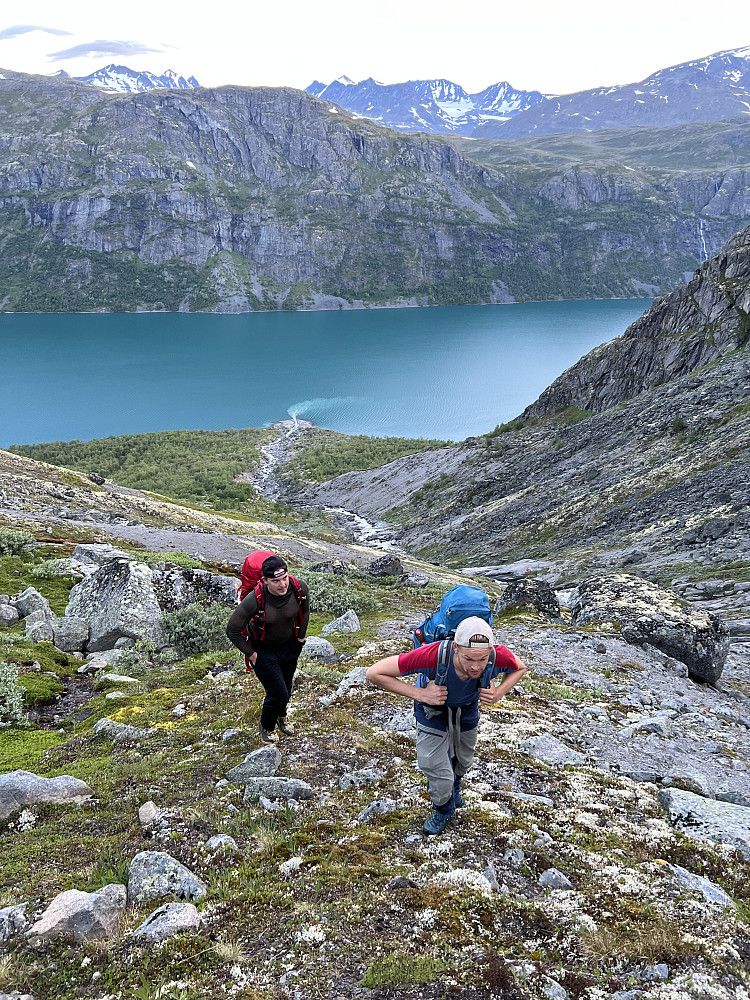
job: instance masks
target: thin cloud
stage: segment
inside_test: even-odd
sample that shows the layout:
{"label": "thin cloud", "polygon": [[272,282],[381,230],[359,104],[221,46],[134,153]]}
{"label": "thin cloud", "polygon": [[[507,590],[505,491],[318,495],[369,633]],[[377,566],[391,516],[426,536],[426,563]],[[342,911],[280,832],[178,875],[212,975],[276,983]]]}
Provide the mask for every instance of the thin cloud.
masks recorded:
{"label": "thin cloud", "polygon": [[71,32],[59,29],[35,25],[16,25],[0,30],[0,40],[4,39],[13,38],[23,34],[36,31],[40,31],[59,36],[67,36],[72,34]]}
{"label": "thin cloud", "polygon": [[151,47],[142,43],[133,41],[100,40],[82,43],[60,51],[48,54],[49,61],[72,59],[89,56],[103,57],[110,56],[129,56],[161,52],[163,49]]}

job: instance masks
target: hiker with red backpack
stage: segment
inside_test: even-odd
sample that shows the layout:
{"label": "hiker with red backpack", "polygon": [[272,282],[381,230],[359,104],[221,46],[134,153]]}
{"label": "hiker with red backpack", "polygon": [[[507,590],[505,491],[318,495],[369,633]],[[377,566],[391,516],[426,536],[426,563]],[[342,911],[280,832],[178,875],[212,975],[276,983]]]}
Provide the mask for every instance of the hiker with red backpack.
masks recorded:
{"label": "hiker with red backpack", "polygon": [[[464,806],[460,788],[462,778],[472,765],[477,740],[480,704],[490,707],[495,704],[519,681],[526,671],[525,665],[503,645],[496,645],[491,624],[474,614],[461,620],[450,638],[421,645],[411,651],[380,660],[367,670],[367,681],[387,691],[410,698],[415,702],[418,766],[428,780],[428,790],[434,811],[423,826],[424,833],[435,834],[442,832],[456,809]],[[413,673],[418,675],[417,684],[410,684],[400,678]],[[501,674],[505,675],[499,684],[492,683]]]}
{"label": "hiker with red backpack", "polygon": [[[243,569],[243,582],[239,591],[241,602],[230,618],[226,630],[230,641],[245,655],[248,669],[253,669],[265,690],[259,725],[261,743],[267,745],[278,743],[277,729],[286,736],[294,736],[294,729],[286,716],[298,659],[305,642],[310,613],[309,592],[306,584],[290,576],[286,562],[279,556],[272,553],[252,553]],[[259,581],[248,590],[252,577],[252,558],[263,555]]]}

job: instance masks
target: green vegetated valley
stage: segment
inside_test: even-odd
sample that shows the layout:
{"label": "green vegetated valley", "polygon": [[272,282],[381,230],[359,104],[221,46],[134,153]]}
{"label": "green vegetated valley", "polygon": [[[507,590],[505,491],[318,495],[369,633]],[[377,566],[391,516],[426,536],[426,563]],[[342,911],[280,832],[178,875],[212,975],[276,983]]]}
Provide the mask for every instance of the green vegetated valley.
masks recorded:
{"label": "green vegetated valley", "polygon": [[449,304],[567,298],[647,296],[670,290],[739,228],[746,215],[746,156],[741,124],[721,121],[693,128],[691,143],[683,129],[641,129],[495,143],[406,134],[379,127],[309,95],[288,89],[230,87],[122,95],[101,93],[72,79],[52,79],[7,72],[0,81],[0,124],[15,141],[0,158],[0,308],[7,311],[132,310],[141,308],[172,311],[337,308],[383,304]]}

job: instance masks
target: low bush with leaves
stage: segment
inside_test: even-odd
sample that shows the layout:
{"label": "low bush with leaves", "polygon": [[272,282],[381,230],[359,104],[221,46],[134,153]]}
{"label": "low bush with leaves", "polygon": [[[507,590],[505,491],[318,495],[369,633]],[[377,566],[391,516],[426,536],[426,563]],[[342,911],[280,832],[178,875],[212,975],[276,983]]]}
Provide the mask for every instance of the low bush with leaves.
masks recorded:
{"label": "low bush with leaves", "polygon": [[52,579],[59,576],[73,575],[68,560],[61,558],[51,558],[42,560],[31,571],[31,576],[37,579]]}
{"label": "low bush with leaves", "polygon": [[205,653],[214,650],[223,650],[232,647],[226,635],[226,626],[231,612],[227,606],[219,603],[205,604],[196,603],[162,617],[161,622],[165,642],[170,646],[175,647],[182,656],[187,656]]}
{"label": "low bush with leaves", "polygon": [[20,726],[29,724],[24,708],[24,689],[19,683],[19,669],[17,664],[0,661],[0,726]]}
{"label": "low bush with leaves", "polygon": [[305,572],[303,578],[310,591],[310,607],[312,612],[334,615],[338,617],[351,608],[359,615],[374,610],[377,606],[377,599],[371,595],[353,588],[351,580],[330,574]]}
{"label": "low bush with leaves", "polygon": [[34,536],[27,532],[4,528],[0,528],[0,556],[11,555],[20,555],[26,546],[32,544],[35,540]]}

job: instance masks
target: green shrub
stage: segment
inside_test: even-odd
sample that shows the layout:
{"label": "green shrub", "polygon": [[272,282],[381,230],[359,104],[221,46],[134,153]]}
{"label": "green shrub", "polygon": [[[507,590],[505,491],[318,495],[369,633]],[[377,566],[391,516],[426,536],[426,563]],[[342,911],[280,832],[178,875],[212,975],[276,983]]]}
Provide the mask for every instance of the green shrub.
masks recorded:
{"label": "green shrub", "polygon": [[28,719],[23,709],[24,699],[24,690],[19,683],[19,669],[17,664],[0,662],[0,725],[7,726],[28,725]]}
{"label": "green shrub", "polygon": [[218,603],[205,605],[196,603],[162,617],[161,621],[165,643],[175,647],[182,656],[187,656],[231,648],[226,632],[226,626],[231,612],[226,605]]}
{"label": "green shrub", "polygon": [[34,536],[27,532],[4,528],[0,528],[0,556],[7,555],[20,555],[24,547],[34,542],[35,540]]}
{"label": "green shrub", "polygon": [[353,589],[351,580],[344,577],[320,573],[304,573],[304,581],[310,590],[310,606],[312,612],[340,616],[350,609],[354,610],[358,615],[374,610],[377,606],[377,598],[367,593]]}
{"label": "green shrub", "polygon": [[684,418],[681,414],[676,414],[671,421],[670,430],[672,434],[679,434],[687,428],[687,424]]}
{"label": "green shrub", "polygon": [[72,575],[69,563],[64,558],[52,558],[43,560],[32,568],[30,575],[37,579],[52,579],[59,576]]}

